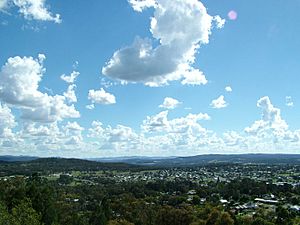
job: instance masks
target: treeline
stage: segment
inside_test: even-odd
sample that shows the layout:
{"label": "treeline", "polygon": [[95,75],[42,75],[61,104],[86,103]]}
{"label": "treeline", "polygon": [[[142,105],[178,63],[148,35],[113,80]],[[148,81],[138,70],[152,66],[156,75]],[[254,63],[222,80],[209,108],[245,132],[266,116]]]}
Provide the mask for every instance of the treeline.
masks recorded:
{"label": "treeline", "polygon": [[91,171],[108,170],[129,171],[127,170],[134,171],[138,171],[144,168],[138,166],[121,163],[104,163],[93,161],[77,159],[52,158],[41,158],[35,160],[24,162],[0,162],[0,176],[23,175],[28,176],[34,173],[49,174],[62,172],[81,171]]}

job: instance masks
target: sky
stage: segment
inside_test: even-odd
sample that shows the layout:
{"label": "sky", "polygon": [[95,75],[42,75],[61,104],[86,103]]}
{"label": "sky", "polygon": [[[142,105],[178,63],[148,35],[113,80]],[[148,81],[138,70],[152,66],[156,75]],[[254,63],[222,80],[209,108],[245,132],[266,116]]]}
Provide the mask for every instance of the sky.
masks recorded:
{"label": "sky", "polygon": [[87,1],[81,0],[0,0],[0,155],[17,155],[74,157],[83,158],[127,156],[184,156],[206,154],[277,153],[300,153],[300,38],[300,0],[254,0],[250,1],[232,0],[213,1],[205,0],[91,0]]}

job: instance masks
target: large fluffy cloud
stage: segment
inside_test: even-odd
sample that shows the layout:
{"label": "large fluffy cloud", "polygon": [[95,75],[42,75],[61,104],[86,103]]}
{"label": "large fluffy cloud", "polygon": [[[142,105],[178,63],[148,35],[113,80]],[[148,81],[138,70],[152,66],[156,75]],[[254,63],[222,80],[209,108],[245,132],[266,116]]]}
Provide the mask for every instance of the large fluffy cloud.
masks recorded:
{"label": "large fluffy cloud", "polygon": [[121,125],[117,125],[116,128],[111,128],[110,126],[107,130],[107,131],[109,137],[108,141],[113,143],[116,142],[128,142],[133,140],[137,138],[138,136],[133,130],[132,128],[125,126]]}
{"label": "large fluffy cloud", "polygon": [[8,107],[7,105],[2,105],[0,102],[0,138],[5,138],[13,136],[12,129],[18,124],[15,122],[15,118],[11,111]]}
{"label": "large fluffy cloud", "polygon": [[[137,147],[142,145],[142,136],[136,133],[131,127],[120,125],[118,125],[114,128],[110,126],[104,127],[104,126],[101,122],[97,121],[93,121],[92,126],[89,130],[89,135],[87,136],[94,138],[100,142],[96,142],[96,145],[102,150],[113,150],[116,154],[124,154],[125,151],[130,151],[130,149],[136,151]],[[118,153],[118,151],[122,151],[120,152]]]}
{"label": "large fluffy cloud", "polygon": [[[79,151],[84,151],[85,147],[85,143],[83,142],[83,138],[82,131],[85,129],[76,122],[68,122],[64,125],[61,123],[56,122],[52,123],[42,123],[27,121],[23,122],[20,131],[16,134],[25,141],[17,146],[22,149],[26,149],[26,154],[30,154],[44,156],[50,156],[48,155],[57,156],[57,155],[69,157],[71,153],[74,156],[75,152],[80,155]],[[9,150],[12,151],[12,149]]]}
{"label": "large fluffy cloud", "polygon": [[44,104],[45,94],[41,93],[38,89],[38,85],[42,78],[43,74],[45,71],[42,64],[45,56],[40,54],[38,59],[34,59],[31,57],[26,57],[22,58],[18,56],[11,58],[9,58],[5,65],[2,68],[0,72],[0,98],[3,101],[13,105],[17,105],[21,107],[33,107],[40,106]]}
{"label": "large fluffy cloud", "polygon": [[185,117],[177,118],[170,120],[168,118],[168,111],[163,111],[153,116],[148,116],[143,122],[142,127],[141,125],[142,130],[146,133],[158,132],[177,133],[183,133],[187,132],[200,133],[205,132],[205,130],[198,122],[202,120],[210,120],[210,115],[201,113],[197,114],[189,114]]}
{"label": "large fluffy cloud", "polygon": [[68,139],[65,143],[65,144],[70,145],[80,145],[82,142],[83,141],[82,132],[84,129],[84,128],[80,126],[77,122],[68,122],[66,126],[64,126],[64,128],[66,135],[68,138]]}
{"label": "large fluffy cloud", "polygon": [[66,102],[66,97],[64,96],[57,95],[53,96],[49,96],[45,99],[45,103],[43,106],[31,108],[26,108],[22,109],[23,114],[22,115],[22,119],[38,122],[46,123],[50,123],[63,120],[63,119],[68,118],[78,118],[80,117],[80,113],[76,110],[74,105],[67,105]]}
{"label": "large fluffy cloud", "polygon": [[8,3],[8,1],[6,0],[0,0],[0,11],[6,8]]}
{"label": "large fluffy cloud", "polygon": [[24,57],[22,58],[18,56],[11,58],[9,58],[5,65],[1,68],[0,75],[0,100],[5,103],[9,104],[14,107],[22,110],[22,118],[28,120],[38,122],[53,122],[61,120],[65,118],[76,118],[80,117],[80,113],[76,110],[74,105],[70,105],[65,101],[70,101],[70,95],[68,98],[61,95],[57,95],[51,96],[46,93],[39,92],[39,84],[45,71],[43,64],[43,60],[45,60],[45,56],[40,54],[37,60],[30,57]]}
{"label": "large fluffy cloud", "polygon": [[270,100],[269,96],[265,96],[258,100],[257,104],[257,108],[258,107],[262,109],[262,119],[254,122],[250,127],[245,128],[245,132],[254,135],[260,135],[265,136],[265,132],[271,131],[276,137],[284,136],[287,130],[288,130],[288,126],[286,122],[281,117],[281,112],[279,108],[274,107]]}
{"label": "large fluffy cloud", "polygon": [[168,115],[168,111],[163,111],[153,116],[147,116],[146,120],[143,121],[142,130],[146,132],[160,132],[165,131],[167,130],[169,126]]}
{"label": "large fluffy cloud", "polygon": [[254,142],[261,143],[266,143],[266,147],[269,148],[273,143],[277,146],[281,146],[283,148],[289,148],[288,143],[292,144],[295,143],[299,143],[300,139],[300,134],[299,130],[293,131],[290,130],[286,122],[281,116],[281,110],[273,106],[269,97],[265,96],[258,100],[257,107],[262,108],[262,118],[256,121],[250,126],[245,128],[245,132],[249,135],[255,138]]}
{"label": "large fluffy cloud", "polygon": [[225,132],[223,135],[223,140],[226,145],[231,147],[234,146],[239,146],[244,143],[245,138],[241,136],[238,132],[234,131],[228,131],[230,132]]}
{"label": "large fluffy cloud", "polygon": [[209,42],[209,38],[214,20],[219,28],[220,28],[224,22],[220,17],[213,17],[208,14],[206,9],[200,1],[196,0],[128,0],[134,10],[141,11],[145,8],[150,7],[154,7],[154,15],[151,19],[151,26],[150,30],[154,39],[159,41],[159,45],[155,46],[150,39],[137,38],[132,45],[121,49],[115,52],[113,56],[103,68],[102,73],[107,76],[121,81],[130,82],[141,82],[151,86],[157,86],[166,84],[170,81],[175,80],[182,80],[182,84],[191,84],[193,85],[206,84],[207,80],[202,72],[192,67],[195,60],[195,55],[200,46]]}

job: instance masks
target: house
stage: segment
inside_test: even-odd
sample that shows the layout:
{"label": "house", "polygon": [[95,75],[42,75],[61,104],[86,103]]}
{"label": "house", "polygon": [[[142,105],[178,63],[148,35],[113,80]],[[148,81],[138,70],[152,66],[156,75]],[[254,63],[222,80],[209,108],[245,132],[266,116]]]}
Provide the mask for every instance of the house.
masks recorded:
{"label": "house", "polygon": [[259,203],[261,203],[273,205],[277,205],[279,202],[280,201],[274,200],[265,199],[259,198],[255,198],[255,201]]}

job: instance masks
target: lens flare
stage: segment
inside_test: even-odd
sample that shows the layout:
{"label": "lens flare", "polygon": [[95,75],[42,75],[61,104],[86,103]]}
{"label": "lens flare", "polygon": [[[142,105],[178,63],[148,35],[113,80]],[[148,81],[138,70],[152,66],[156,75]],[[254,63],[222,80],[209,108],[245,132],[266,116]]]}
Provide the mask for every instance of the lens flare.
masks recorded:
{"label": "lens flare", "polygon": [[228,18],[231,20],[236,20],[238,16],[237,12],[233,10],[231,10],[228,14]]}

